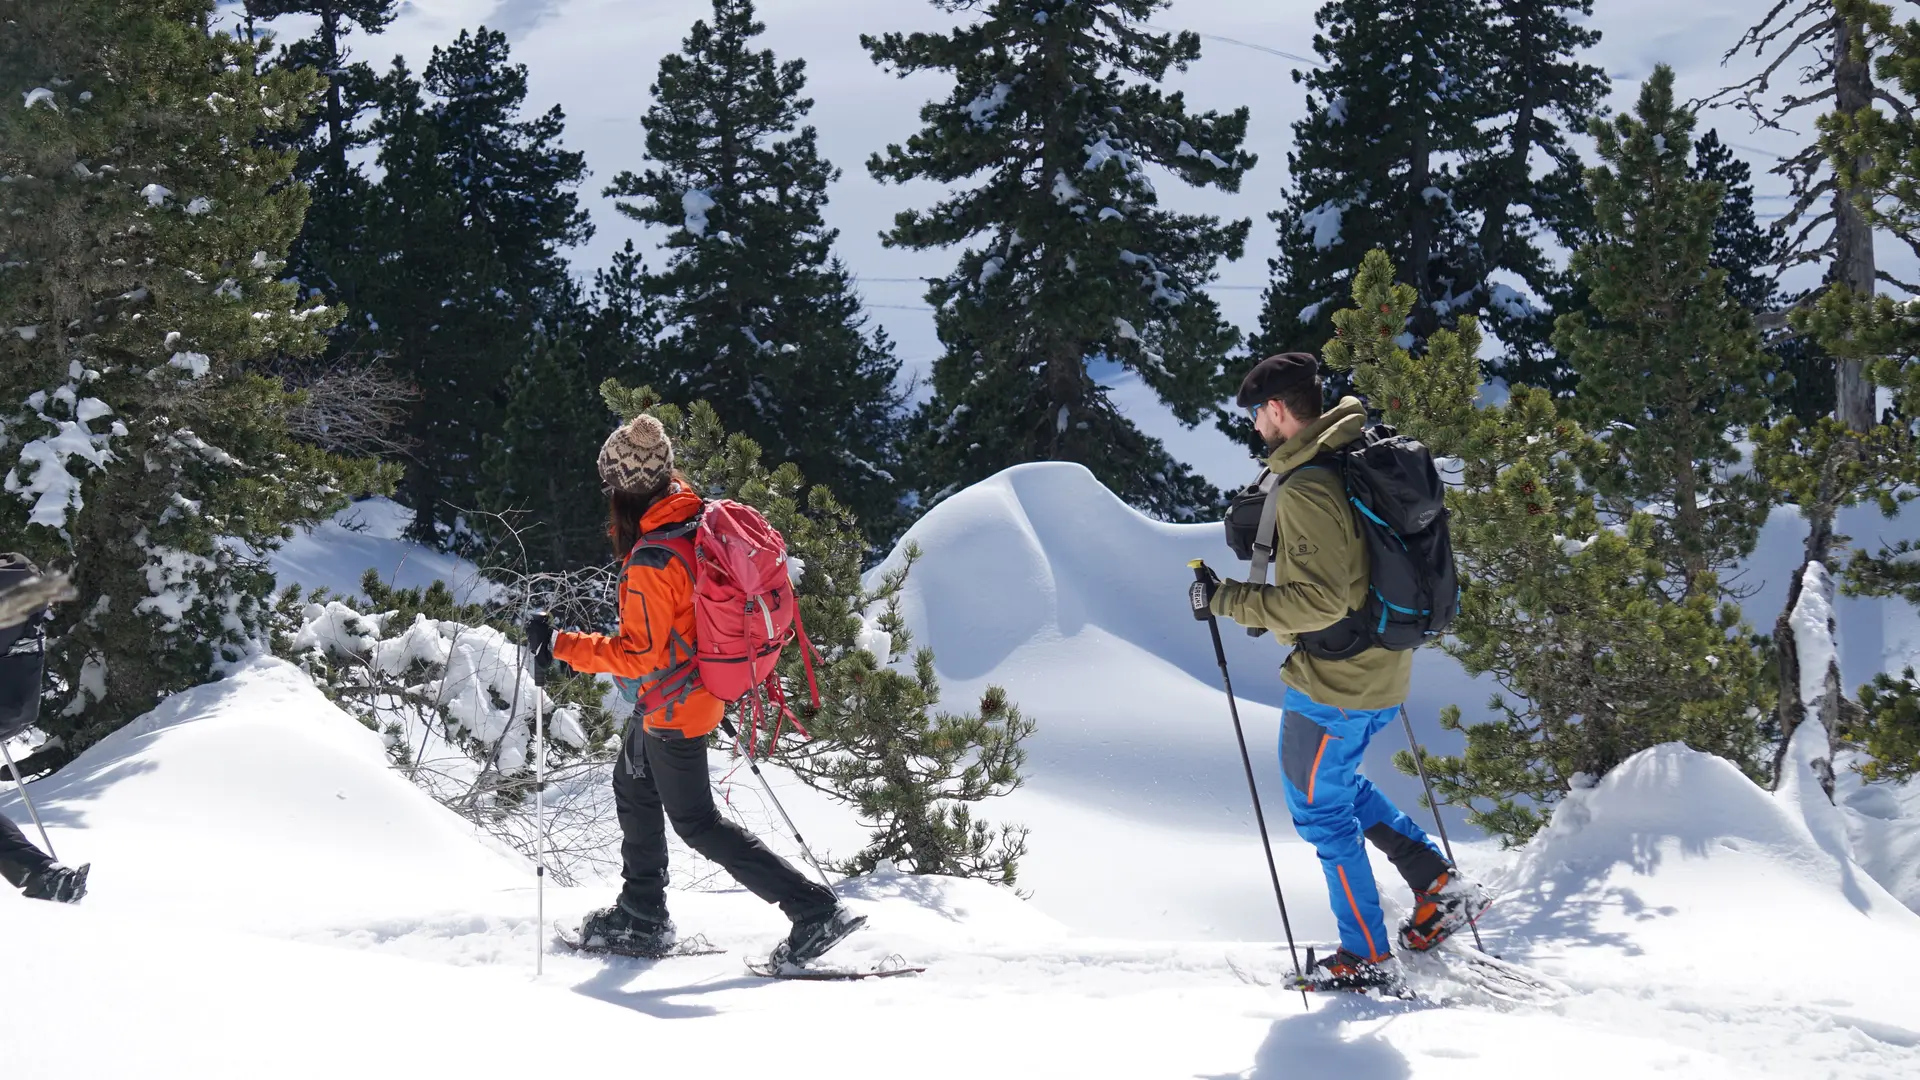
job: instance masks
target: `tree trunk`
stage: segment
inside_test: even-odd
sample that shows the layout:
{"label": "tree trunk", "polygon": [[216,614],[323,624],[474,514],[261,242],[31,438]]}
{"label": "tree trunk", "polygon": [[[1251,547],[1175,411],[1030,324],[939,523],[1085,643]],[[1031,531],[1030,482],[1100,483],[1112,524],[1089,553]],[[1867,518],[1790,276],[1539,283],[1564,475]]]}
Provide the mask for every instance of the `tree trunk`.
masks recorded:
{"label": "tree trunk", "polygon": [[[1872,228],[1854,201],[1855,190],[1842,187],[1834,195],[1836,250],[1828,280],[1844,283],[1856,296],[1869,297],[1876,292],[1876,269]],[[1835,42],[1836,110],[1846,117],[1871,106],[1873,87],[1870,68],[1866,58],[1853,55],[1864,28],[1843,20]],[[1874,420],[1874,390],[1866,376],[1864,360],[1857,359],[1839,359],[1837,373],[1836,418],[1852,430],[1865,432]],[[1854,163],[1856,170],[1864,171],[1872,162],[1864,155]]]}
{"label": "tree trunk", "polygon": [[329,190],[336,195],[344,191],[347,166],[345,135],[344,106],[340,85],[340,73],[344,66],[339,43],[338,13],[324,6],[320,12],[322,41],[326,65],[327,89],[325,121],[328,127],[327,168]]}
{"label": "tree trunk", "polygon": [[1430,283],[1431,248],[1433,243],[1431,215],[1424,192],[1431,185],[1429,132],[1424,108],[1417,111],[1409,158],[1410,222],[1408,273],[1420,300],[1412,316],[1412,329],[1417,336],[1426,337],[1438,326],[1433,310]]}

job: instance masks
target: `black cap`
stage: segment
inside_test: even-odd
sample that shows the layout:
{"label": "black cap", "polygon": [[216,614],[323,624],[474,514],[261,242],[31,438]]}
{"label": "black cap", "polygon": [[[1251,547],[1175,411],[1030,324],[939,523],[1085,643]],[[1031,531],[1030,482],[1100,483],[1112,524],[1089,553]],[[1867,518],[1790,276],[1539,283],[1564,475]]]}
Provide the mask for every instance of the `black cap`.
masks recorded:
{"label": "black cap", "polygon": [[1244,408],[1276,398],[1292,388],[1308,383],[1318,376],[1318,360],[1314,355],[1307,353],[1283,353],[1268,357],[1256,364],[1244,379],[1237,398],[1238,405]]}

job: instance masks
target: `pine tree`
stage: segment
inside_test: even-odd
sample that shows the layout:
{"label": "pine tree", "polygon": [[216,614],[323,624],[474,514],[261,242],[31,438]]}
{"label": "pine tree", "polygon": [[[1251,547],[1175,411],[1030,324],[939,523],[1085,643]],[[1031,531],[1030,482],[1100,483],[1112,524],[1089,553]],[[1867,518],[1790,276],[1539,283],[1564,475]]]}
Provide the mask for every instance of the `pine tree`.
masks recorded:
{"label": "pine tree", "polygon": [[[957,715],[938,710],[939,688],[931,650],[920,648],[906,671],[910,641],[898,601],[917,551],[910,548],[883,573],[877,588],[868,591],[859,572],[868,546],[853,515],[825,485],[809,484],[792,462],[769,470],[751,438],[726,432],[712,406],[700,401],[685,409],[663,404],[649,388],[629,389],[610,379],[600,390],[608,406],[623,420],[646,410],[660,418],[674,438],[677,464],[704,494],[738,500],[759,509],[785,537],[789,552],[804,568],[796,588],[803,622],[820,655],[816,665],[822,708],[800,714],[811,740],[782,740],[773,757],[810,785],[853,807],[873,833],[867,847],[840,865],[848,873],[864,873],[887,860],[912,873],[978,877],[1012,885],[1025,849],[1026,829],[976,820],[971,806],[1019,787],[1025,754],[1022,743],[1035,729],[997,686],[985,690],[977,712]],[[805,686],[797,649],[787,649],[781,674],[791,688]],[[804,694],[789,695],[804,706]]]}
{"label": "pine tree", "polygon": [[[1450,804],[1467,806],[1469,821],[1517,845],[1543,826],[1552,803],[1645,748],[1675,739],[1729,759],[1756,776],[1764,775],[1759,717],[1770,683],[1736,620],[1706,595],[1671,598],[1651,516],[1635,515],[1618,530],[1604,526],[1596,497],[1581,481],[1579,463],[1595,459],[1601,448],[1544,390],[1521,386],[1500,406],[1477,407],[1479,325],[1468,315],[1455,331],[1437,331],[1418,355],[1396,343],[1419,300],[1411,286],[1394,283],[1394,269],[1383,251],[1370,252],[1354,279],[1353,306],[1335,315],[1337,337],[1324,351],[1328,365],[1352,370],[1358,391],[1384,407],[1384,420],[1462,465],[1448,492],[1455,550],[1463,578],[1462,610],[1445,647],[1471,675],[1491,674],[1501,687],[1484,720],[1466,724],[1459,706],[1448,706],[1440,722],[1467,735],[1465,753],[1425,761],[1437,794]],[[1413,761],[1403,753],[1399,767],[1412,773]]]}
{"label": "pine tree", "polygon": [[[1581,301],[1578,285],[1568,281],[1546,249],[1548,244],[1577,249],[1591,225],[1591,203],[1583,183],[1583,166],[1569,136],[1585,131],[1610,90],[1605,71],[1578,58],[1600,40],[1600,33],[1572,20],[1592,16],[1592,0],[1491,0],[1482,39],[1488,62],[1483,90],[1496,141],[1461,164],[1462,202],[1480,221],[1467,264],[1474,295],[1452,309],[1479,313],[1506,347],[1494,368],[1506,380],[1563,392],[1570,386],[1565,364],[1549,347],[1556,311],[1568,311]],[[1493,276],[1502,273],[1518,279],[1536,298],[1529,299]],[[1537,156],[1552,164],[1538,175],[1532,163]]]}
{"label": "pine tree", "polygon": [[[1873,67],[1877,49],[1867,27],[1876,5],[1863,0],[1773,0],[1758,21],[1739,38],[1723,59],[1731,59],[1745,50],[1767,62],[1759,73],[1708,98],[1708,105],[1733,103],[1760,128],[1811,132],[1817,125],[1804,123],[1808,109],[1829,109],[1844,122],[1873,115],[1875,99],[1887,97],[1887,87],[1875,83]],[[1874,227],[1859,202],[1860,191],[1847,177],[1873,167],[1873,159],[1862,156],[1836,162],[1820,139],[1811,139],[1770,171],[1788,181],[1794,202],[1774,227],[1782,244],[1781,271],[1804,265],[1821,265],[1826,283],[1841,283],[1864,298],[1874,295],[1881,281],[1912,291],[1916,288],[1893,279],[1876,261]],[[1873,393],[1862,362],[1840,359],[1835,372],[1836,397],[1829,408],[1851,431],[1864,431],[1873,423]],[[1773,81],[1782,71],[1798,71],[1798,89],[1772,99]],[[1892,235],[1920,252],[1920,234],[1895,228]],[[1817,291],[1789,298],[1797,305],[1812,303]],[[1831,525],[1815,522],[1814,534],[1830,531]],[[1786,320],[1775,313],[1768,326],[1783,326]]]}
{"label": "pine tree", "polygon": [[302,300],[277,277],[306,205],[306,190],[290,181],[294,156],[269,144],[297,126],[321,90],[312,74],[281,70],[257,76],[252,46],[207,30],[211,0],[23,0],[8,7],[8,33],[0,36],[0,224],[0,367],[1,534],[40,563],[70,571],[81,598],[60,608],[52,627],[49,690],[40,726],[52,739],[22,769],[52,768],[176,692],[214,677],[218,667],[265,643],[273,578],[263,558],[301,525],[324,520],[353,494],[392,482],[372,465],[336,459],[288,437],[287,417],[298,401],[255,371],[266,356],[313,352],[332,313]]}
{"label": "pine tree", "polygon": [[484,523],[462,511],[512,509],[495,496],[507,474],[529,473],[510,488],[534,489],[554,462],[516,453],[502,437],[506,409],[538,342],[582,321],[582,303],[560,251],[592,233],[574,190],[586,173],[582,155],[559,148],[565,116],[558,106],[531,120],[520,117],[526,93],[526,67],[511,63],[505,35],[484,28],[435,51],[419,82],[398,59],[383,80],[381,114],[375,125],[383,176],[374,193],[372,234],[381,246],[361,287],[366,312],[378,328],[376,344],[422,392],[407,429],[417,446],[400,492],[414,512],[413,535],[430,543],[472,547],[490,539]]}
{"label": "pine tree", "polygon": [[[1739,160],[1714,130],[1707,133],[1696,144],[1695,177],[1723,185],[1725,193],[1715,226],[1712,265],[1727,271],[1726,293],[1758,317],[1784,307],[1789,303],[1772,273],[1778,259],[1777,236],[1760,225],[1755,211],[1750,166]],[[1795,415],[1804,425],[1832,412],[1835,392],[1835,361],[1819,349],[1817,343],[1784,327],[1762,333],[1767,350],[1779,359],[1779,369],[1769,394],[1775,415]]]}
{"label": "pine tree", "polygon": [[[352,156],[371,142],[371,130],[362,121],[378,105],[378,80],[370,64],[354,60],[348,43],[353,34],[379,35],[396,17],[399,0],[245,0],[248,20],[313,19],[312,35],[285,43],[275,66],[318,73],[326,83],[320,106],[287,139],[300,153],[294,174],[307,183],[312,199],[302,232],[290,253],[288,272],[308,290],[353,309],[359,298],[355,285],[368,268],[359,264],[371,184]],[[343,350],[360,329],[351,315],[335,333],[341,339],[335,351]]]}
{"label": "pine tree", "polygon": [[631,385],[650,385],[660,380],[652,349],[661,332],[658,306],[645,290],[648,274],[644,258],[629,239],[613,257],[609,266],[595,271],[589,348],[594,370],[600,375],[593,385],[611,376]]}
{"label": "pine tree", "polygon": [[1714,264],[1717,216],[1727,195],[1725,185],[1693,175],[1693,115],[1673,101],[1673,71],[1662,64],[1644,84],[1634,114],[1592,127],[1602,164],[1587,174],[1596,216],[1593,240],[1574,255],[1570,270],[1587,288],[1591,310],[1561,317],[1554,344],[1579,376],[1571,414],[1597,432],[1599,454],[1588,472],[1609,523],[1623,523],[1653,506],[1654,553],[1667,567],[1673,596],[1705,595],[1717,601],[1730,597],[1730,584],[1718,579],[1752,552],[1772,504],[1765,481],[1745,468],[1736,441],[1765,419],[1777,359],[1761,349],[1750,311],[1728,293],[1728,271]]}
{"label": "pine tree", "polygon": [[934,0],[942,10],[977,9],[977,21],[948,32],[861,38],[875,60],[903,77],[922,71],[951,72],[953,92],[922,107],[923,130],[869,160],[869,171],[884,182],[933,181],[952,189],[937,205],[899,214],[886,244],[919,250],[967,245],[954,271],[928,290],[944,352],[933,365],[933,396],[915,421],[922,496],[930,500],[1017,463],[1039,460],[1079,461],[1124,500],[1164,519],[1193,520],[1214,514],[1220,495],[1119,412],[1088,366],[1110,361],[1139,376],[1185,425],[1220,416],[1219,401],[1230,393],[1223,364],[1239,338],[1204,291],[1221,259],[1239,258],[1250,224],[1162,210],[1150,170],[1157,166],[1185,184],[1235,191],[1255,157],[1241,150],[1248,113],[1191,112],[1182,95],[1158,89],[1169,69],[1183,69],[1200,57],[1198,36],[1155,32],[1147,24],[1167,0],[996,0],[981,5]]}
{"label": "pine tree", "polygon": [[[1554,304],[1565,304],[1567,284],[1543,246],[1577,244],[1589,217],[1578,158],[1567,133],[1582,128],[1608,87],[1603,71],[1576,59],[1599,35],[1572,23],[1568,12],[1588,12],[1586,0],[1489,0],[1468,4],[1431,0],[1335,0],[1318,11],[1315,47],[1327,66],[1294,76],[1308,87],[1308,115],[1295,124],[1295,149],[1289,157],[1292,186],[1273,215],[1281,238],[1254,348],[1257,353],[1314,349],[1331,334],[1331,314],[1344,297],[1361,254],[1376,248],[1388,251],[1420,298],[1408,331],[1416,344],[1463,313],[1482,314],[1506,345],[1508,354],[1493,369],[1509,380],[1565,392],[1571,380],[1547,348]],[[1535,295],[1530,299],[1496,274],[1515,280]],[[1548,172],[1536,176],[1535,159],[1552,162]]]}
{"label": "pine tree", "polygon": [[901,490],[897,453],[901,396],[893,385],[900,366],[883,331],[869,329],[849,273],[831,251],[838,232],[826,227],[821,213],[838,170],[819,155],[816,130],[802,124],[813,103],[804,97],[805,61],[777,62],[771,51],[754,51],[751,44],[764,30],[749,0],[714,0],[711,21],[696,21],[678,53],[663,58],[644,122],[652,168],[618,176],[606,193],[628,199],[619,209],[636,220],[668,230],[666,267],[642,280],[666,330],[651,352],[664,392],[677,401],[709,400],[726,424],[845,496],[877,542],[897,530]]}
{"label": "pine tree", "polygon": [[[1808,0],[1792,9],[1780,4],[1741,41],[1761,51],[1790,29],[1799,35],[1756,79],[1743,86],[1745,108],[1773,124],[1800,107],[1831,98],[1834,110],[1819,118],[1820,143],[1783,164],[1797,200],[1782,225],[1791,231],[1789,265],[1829,259],[1827,291],[1801,299],[1787,319],[1791,328],[1837,361],[1836,400],[1832,415],[1806,423],[1791,415],[1780,418],[1756,439],[1755,469],[1772,483],[1780,500],[1798,506],[1808,525],[1804,554],[1773,632],[1779,672],[1777,762],[1783,765],[1795,732],[1806,721],[1822,725],[1828,747],[1845,721],[1837,662],[1822,675],[1804,672],[1792,620],[1807,580],[1835,563],[1835,551],[1847,542],[1834,528],[1840,509],[1873,500],[1889,510],[1920,472],[1913,420],[1920,403],[1908,306],[1876,294],[1876,281],[1893,279],[1874,267],[1873,232],[1883,230],[1911,245],[1920,241],[1920,180],[1913,165],[1920,138],[1909,104],[1920,91],[1920,30],[1895,24],[1891,8],[1861,0]],[[1818,52],[1802,81],[1832,86],[1767,112],[1758,101],[1774,71],[1809,42]],[[1875,417],[1875,385],[1893,389],[1896,407],[1892,415]],[[1803,221],[1820,199],[1831,197],[1831,211]],[[1821,701],[1805,701],[1802,686],[1823,685]],[[1831,769],[1817,771],[1815,779],[1832,795]],[[1828,226],[1832,231],[1816,245],[1812,235]],[[1890,105],[1892,117],[1873,107],[1876,101]]]}

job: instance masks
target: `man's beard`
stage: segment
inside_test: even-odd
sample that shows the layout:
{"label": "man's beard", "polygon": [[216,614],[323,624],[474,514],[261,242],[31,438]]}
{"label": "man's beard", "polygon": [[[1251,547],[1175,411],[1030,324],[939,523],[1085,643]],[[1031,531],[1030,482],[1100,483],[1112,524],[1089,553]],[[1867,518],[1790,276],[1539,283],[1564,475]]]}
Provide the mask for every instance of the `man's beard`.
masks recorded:
{"label": "man's beard", "polygon": [[1283,446],[1288,440],[1286,436],[1277,434],[1272,436],[1261,435],[1269,454],[1275,452]]}

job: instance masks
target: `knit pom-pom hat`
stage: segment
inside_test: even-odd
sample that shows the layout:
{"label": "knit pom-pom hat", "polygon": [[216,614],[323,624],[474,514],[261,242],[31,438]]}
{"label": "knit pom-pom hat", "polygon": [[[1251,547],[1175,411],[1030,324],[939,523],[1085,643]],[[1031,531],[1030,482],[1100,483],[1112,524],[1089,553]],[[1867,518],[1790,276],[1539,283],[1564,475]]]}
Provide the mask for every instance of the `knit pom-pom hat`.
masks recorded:
{"label": "knit pom-pom hat", "polygon": [[642,414],[609,435],[599,453],[597,465],[602,481],[609,489],[642,494],[652,493],[662,487],[671,475],[674,467],[673,447],[663,426],[654,416]]}

